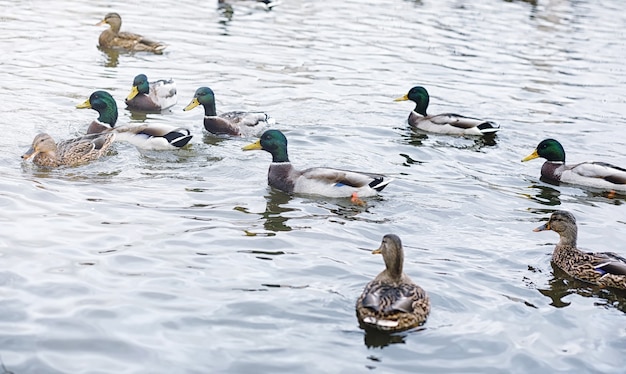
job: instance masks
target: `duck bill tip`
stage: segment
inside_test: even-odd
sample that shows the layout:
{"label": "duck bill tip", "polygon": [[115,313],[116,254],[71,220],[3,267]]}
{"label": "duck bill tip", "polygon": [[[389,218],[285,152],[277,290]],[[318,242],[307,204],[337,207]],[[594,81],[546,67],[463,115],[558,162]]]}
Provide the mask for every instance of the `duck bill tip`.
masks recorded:
{"label": "duck bill tip", "polygon": [[242,147],[242,150],[246,151],[253,150],[261,150],[262,148],[262,147],[260,143],[260,139],[255,142]]}
{"label": "duck bill tip", "polygon": [[522,159],[521,162],[525,162],[530,160],[535,159],[539,157],[537,150],[535,149],[532,153]]}

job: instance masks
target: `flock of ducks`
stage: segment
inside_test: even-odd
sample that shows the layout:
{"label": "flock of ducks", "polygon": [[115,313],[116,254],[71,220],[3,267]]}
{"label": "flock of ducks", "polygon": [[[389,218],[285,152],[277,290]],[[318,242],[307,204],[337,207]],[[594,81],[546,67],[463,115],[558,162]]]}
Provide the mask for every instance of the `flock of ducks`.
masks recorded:
{"label": "flock of ducks", "polygon": [[[98,112],[98,117],[88,125],[85,135],[56,143],[49,134],[36,135],[29,150],[21,157],[25,160],[32,157],[34,163],[43,167],[72,166],[95,160],[106,154],[114,141],[125,141],[144,149],[178,149],[188,144],[192,136],[189,130],[161,124],[117,125],[118,109],[114,98],[106,91],[95,91],[78,108],[88,108]],[[400,238],[392,233],[383,237],[380,247],[372,253],[382,253],[385,269],[366,285],[356,304],[357,319],[362,327],[391,332],[407,330],[423,324],[431,310],[428,294],[403,272],[404,253]],[[268,173],[268,185],[288,193],[314,194],[331,197],[351,197],[354,203],[362,203],[359,197],[372,196],[383,190],[392,180],[383,175],[323,167],[316,167],[300,170],[293,167],[288,158],[286,137],[280,130],[271,129],[262,133],[258,141],[243,147],[243,150],[265,150],[273,156]],[[614,253],[588,253],[576,248],[577,230],[575,217],[567,211],[555,211],[548,222],[534,231],[552,230],[559,234],[560,240],[553,252],[552,261],[572,277],[601,286],[626,289],[626,259]],[[541,157],[546,160],[541,169],[541,176],[547,180],[620,191],[626,191],[626,169],[602,162],[584,162],[572,165],[566,164],[564,148],[556,139],[546,139],[541,142],[531,154],[521,161],[526,161]],[[450,113],[428,115],[429,95],[425,87],[417,86],[395,101],[412,100],[416,105],[409,115],[408,123],[412,128],[437,134],[482,136],[497,132],[500,126],[494,122]],[[214,93],[209,87],[199,87],[184,111],[200,106],[204,108],[204,129],[213,134],[236,136],[248,135],[265,124],[273,124],[273,119],[263,112],[232,112],[217,114]],[[150,83],[145,74],[136,75],[125,103],[129,109],[158,113],[177,104],[177,91],[173,80],[158,80]],[[99,24],[107,24],[111,26],[99,35],[99,47],[161,54],[167,45],[133,33],[121,32],[122,18],[116,13],[108,13]]]}

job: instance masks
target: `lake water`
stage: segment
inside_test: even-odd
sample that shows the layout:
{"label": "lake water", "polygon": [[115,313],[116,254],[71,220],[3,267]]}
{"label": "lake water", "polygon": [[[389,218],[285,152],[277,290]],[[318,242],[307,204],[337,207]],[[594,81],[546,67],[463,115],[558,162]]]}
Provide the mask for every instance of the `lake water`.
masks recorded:
{"label": "lake water", "polygon": [[[286,0],[270,11],[237,5],[230,16],[213,4],[156,1],[147,10],[125,1],[0,1],[0,102],[0,148],[0,360],[13,373],[416,373],[554,373],[622,373],[626,364],[626,293],[584,286],[551,267],[550,256],[558,234],[531,232],[556,209],[572,210],[579,222],[579,245],[585,249],[624,253],[625,197],[569,186],[554,186],[538,180],[542,161],[520,162],[544,137],[561,140],[571,161],[600,160],[626,166],[625,33],[626,17],[621,0],[458,1],[348,0],[342,2]],[[266,183],[270,154],[240,150],[256,138],[218,138],[204,134],[201,109],[182,112],[199,86],[210,86],[216,93],[218,110],[265,110],[289,139],[291,161],[299,168],[322,165],[386,173],[396,180],[363,208],[346,200],[290,195],[271,190]],[[97,112],[74,109],[96,89],[109,90],[120,106],[120,123],[147,121],[189,127],[195,135],[188,148],[178,151],[142,151],[121,142],[105,159],[74,168],[43,170],[19,159],[37,133],[45,131],[58,140],[83,133]],[[399,235],[405,246],[405,271],[430,294],[433,311],[419,330],[397,335],[367,334],[358,327],[353,306],[364,285],[383,269],[382,257],[369,254],[387,232]],[[492,140],[412,133],[405,122],[413,105],[391,101],[419,83],[431,92],[431,113],[450,111],[496,120],[503,128]],[[179,103],[165,114],[132,115],[122,105],[135,75],[143,72],[152,80],[173,77],[178,84]],[[96,46],[101,27],[94,26],[110,11],[121,13],[123,28],[168,43],[165,54],[104,54]]]}

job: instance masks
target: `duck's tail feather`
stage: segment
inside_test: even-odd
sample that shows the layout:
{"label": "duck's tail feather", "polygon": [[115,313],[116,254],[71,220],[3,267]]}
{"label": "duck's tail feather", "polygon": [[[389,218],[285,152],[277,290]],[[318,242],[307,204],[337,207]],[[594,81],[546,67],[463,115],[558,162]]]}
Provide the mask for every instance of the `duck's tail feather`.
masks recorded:
{"label": "duck's tail feather", "polygon": [[188,144],[192,137],[189,130],[183,128],[179,128],[174,130],[163,136],[171,145],[179,148],[183,147]]}
{"label": "duck's tail feather", "polygon": [[390,183],[393,179],[380,176],[381,177],[375,177],[373,181],[369,183],[369,186],[373,189],[380,192],[381,191]]}

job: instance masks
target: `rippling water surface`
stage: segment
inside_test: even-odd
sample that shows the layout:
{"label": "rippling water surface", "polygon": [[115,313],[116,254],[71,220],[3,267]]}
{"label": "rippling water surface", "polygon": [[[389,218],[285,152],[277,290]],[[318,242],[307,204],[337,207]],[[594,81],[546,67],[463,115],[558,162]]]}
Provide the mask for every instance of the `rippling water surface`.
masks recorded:
{"label": "rippling water surface", "polygon": [[[621,1],[456,1],[350,0],[339,2],[288,0],[270,11],[235,4],[232,14],[219,11],[216,6],[161,0],[146,10],[119,0],[104,5],[74,1],[0,1],[0,101],[0,147],[0,359],[13,373],[236,373],[481,372],[624,372],[626,294],[586,286],[551,268],[550,255],[558,235],[531,231],[555,209],[571,210],[578,218],[581,247],[624,253],[624,197],[568,186],[554,186],[538,180],[541,161],[519,163],[543,138],[555,137],[563,143],[570,161],[596,159],[626,166],[624,71],[626,14]],[[269,112],[289,138],[291,159],[297,167],[324,165],[387,173],[396,179],[378,198],[368,199],[364,208],[345,200],[286,195],[265,186],[270,154],[240,150],[255,138],[221,139],[203,134],[202,110],[182,111],[198,87],[208,85],[216,92],[218,110],[259,109]],[[121,143],[106,158],[84,166],[47,171],[19,159],[37,133],[44,131],[59,139],[81,134],[97,112],[73,108],[97,88],[110,91],[120,106],[120,123],[147,121],[192,128],[192,146],[175,152],[145,152]],[[432,312],[426,324],[417,331],[391,336],[364,333],[357,325],[353,305],[364,285],[383,268],[382,257],[369,255],[386,233],[398,233],[406,247],[405,271],[431,294]],[[503,128],[493,140],[417,134],[405,125],[411,105],[391,101],[419,83],[431,91],[431,112],[453,111],[498,121]],[[170,112],[137,117],[124,109],[123,100],[138,72],[154,79],[173,77],[178,83],[179,102]],[[110,10],[122,14],[124,29],[165,41],[169,46],[164,54],[107,54],[96,48],[100,19]]]}

